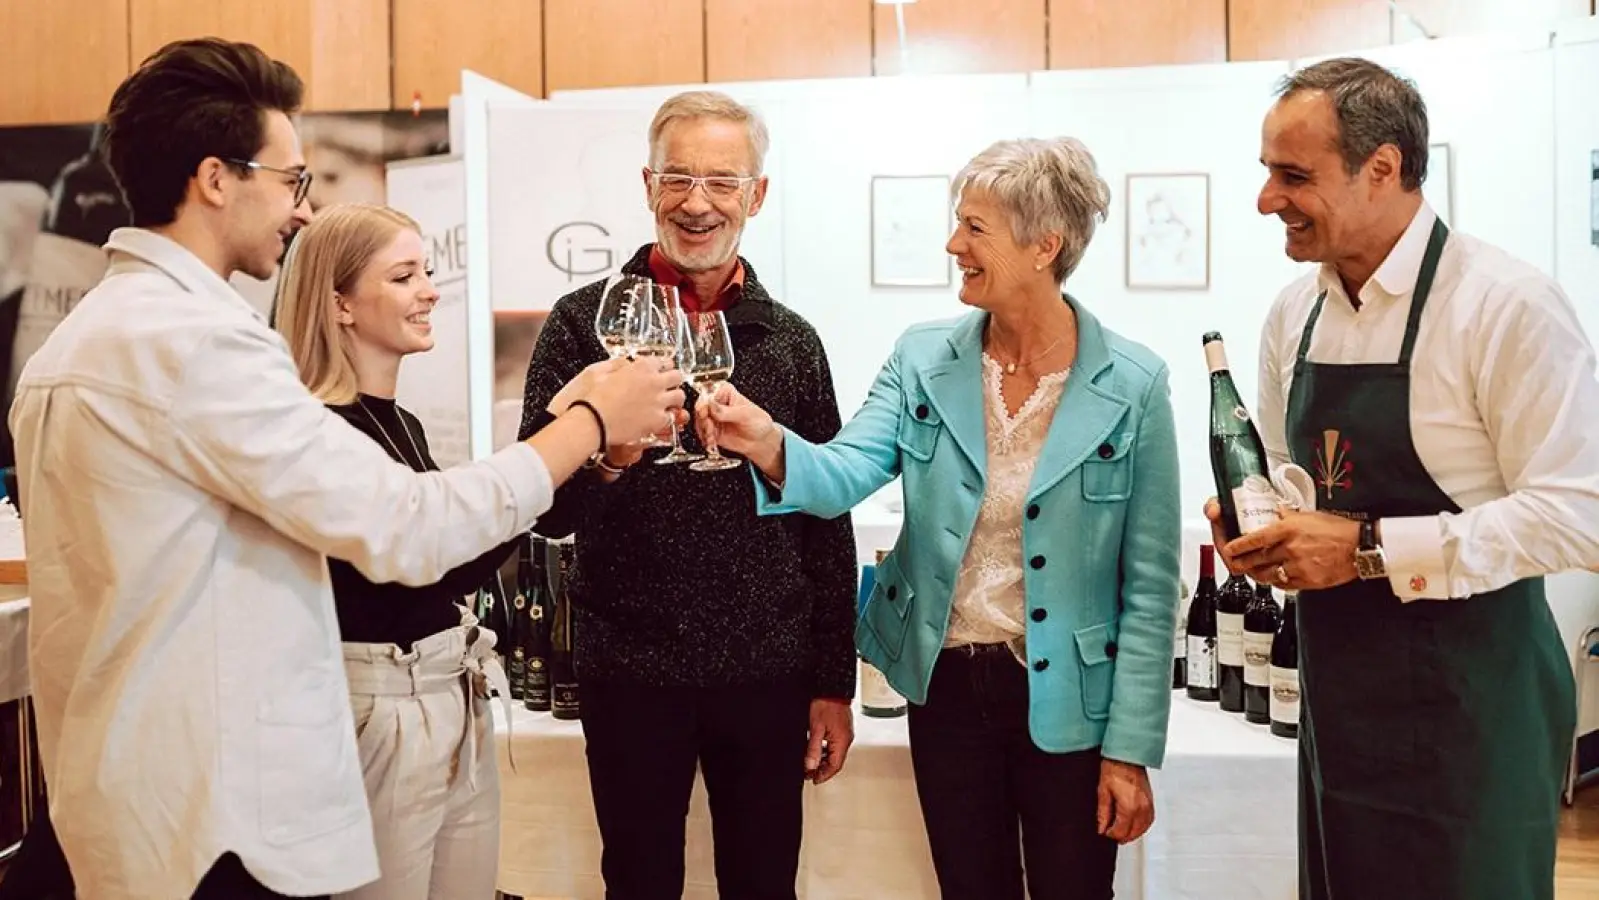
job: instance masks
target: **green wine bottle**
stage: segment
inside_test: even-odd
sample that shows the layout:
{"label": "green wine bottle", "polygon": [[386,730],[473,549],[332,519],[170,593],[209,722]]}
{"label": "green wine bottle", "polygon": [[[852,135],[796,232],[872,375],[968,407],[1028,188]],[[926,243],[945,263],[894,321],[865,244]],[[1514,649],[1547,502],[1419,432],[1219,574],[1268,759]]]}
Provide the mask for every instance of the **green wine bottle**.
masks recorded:
{"label": "green wine bottle", "polygon": [[1278,521],[1278,499],[1271,482],[1267,458],[1261,438],[1231,376],[1221,334],[1209,331],[1202,339],[1210,377],[1210,456],[1217,498],[1221,508],[1223,525],[1230,540]]}

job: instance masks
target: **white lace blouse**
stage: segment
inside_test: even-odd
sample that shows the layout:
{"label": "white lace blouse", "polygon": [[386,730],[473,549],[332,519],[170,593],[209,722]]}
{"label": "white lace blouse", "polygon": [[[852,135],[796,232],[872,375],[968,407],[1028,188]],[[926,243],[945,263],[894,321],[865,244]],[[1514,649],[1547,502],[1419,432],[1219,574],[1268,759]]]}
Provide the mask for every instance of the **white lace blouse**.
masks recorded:
{"label": "white lace blouse", "polygon": [[983,358],[987,459],[987,484],[981,508],[957,577],[951,617],[944,646],[1007,642],[1016,658],[1025,662],[1025,627],[1026,605],[1023,568],[1022,535],[1025,499],[1070,369],[1043,376],[1032,394],[1012,417],[1003,396],[1003,373],[1000,365],[986,354]]}

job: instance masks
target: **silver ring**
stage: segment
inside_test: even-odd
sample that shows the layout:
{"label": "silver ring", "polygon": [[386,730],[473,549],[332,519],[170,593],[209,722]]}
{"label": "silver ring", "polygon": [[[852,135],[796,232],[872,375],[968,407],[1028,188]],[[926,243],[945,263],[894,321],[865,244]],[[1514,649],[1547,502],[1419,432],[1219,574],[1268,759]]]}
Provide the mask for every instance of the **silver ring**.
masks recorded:
{"label": "silver ring", "polygon": [[1280,584],[1286,585],[1289,579],[1284,564],[1279,564],[1276,568],[1277,579]]}

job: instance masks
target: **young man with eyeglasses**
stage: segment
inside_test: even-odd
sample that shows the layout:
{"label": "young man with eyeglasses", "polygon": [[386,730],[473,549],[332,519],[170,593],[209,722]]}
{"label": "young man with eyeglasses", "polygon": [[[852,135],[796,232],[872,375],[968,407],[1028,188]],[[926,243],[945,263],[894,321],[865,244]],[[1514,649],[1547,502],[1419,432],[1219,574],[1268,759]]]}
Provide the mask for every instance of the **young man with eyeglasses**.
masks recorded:
{"label": "young man with eyeglasses", "polygon": [[[595,469],[564,486],[536,530],[553,537],[575,533],[577,556],[570,589],[576,611],[577,661],[590,780],[603,847],[601,867],[610,900],[680,897],[684,882],[685,819],[697,769],[704,776],[712,819],[717,883],[722,897],[793,898],[802,836],[802,800],[805,781],[824,782],[840,771],[852,740],[856,559],[850,518],[756,517],[751,473],[746,466],[712,473],[641,457],[642,447],[613,448]],[[737,247],[746,220],[759,212],[768,186],[761,167],[769,139],[759,116],[721,93],[691,92],[671,98],[658,110],[649,132],[650,161],[642,185],[656,221],[657,242],[639,249],[622,272],[677,286],[684,309],[724,311],[735,352],[734,383],[763,397],[777,418],[811,440],[829,440],[841,426],[830,371],[819,337],[805,319],[773,300]],[[569,374],[606,355],[594,331],[604,281],[559,299],[542,330],[528,373],[523,433]],[[697,451],[697,439],[685,429],[684,447]]]}
{"label": "young man with eyeglasses", "polygon": [[207,39],[173,43],[146,60],[114,93],[106,124],[106,157],[132,214],[133,226],[112,232],[107,278],[85,296],[23,368],[12,410],[32,598],[29,663],[54,835],[45,824],[31,857],[49,864],[56,835],[71,873],[36,891],[37,872],[12,871],[0,893],[39,899],[51,890],[88,898],[274,898],[348,892],[379,874],[325,557],[345,559],[373,581],[424,585],[530,526],[550,504],[554,487],[610,442],[624,443],[666,427],[682,398],[677,376],[652,363],[614,364],[579,373],[561,396],[584,405],[555,417],[535,436],[481,461],[443,473],[417,473],[395,461],[306,390],[283,341],[226,281],[235,272],[270,278],[292,232],[308,221],[308,177],[290,115],[299,107],[303,85],[293,71],[250,45]]}

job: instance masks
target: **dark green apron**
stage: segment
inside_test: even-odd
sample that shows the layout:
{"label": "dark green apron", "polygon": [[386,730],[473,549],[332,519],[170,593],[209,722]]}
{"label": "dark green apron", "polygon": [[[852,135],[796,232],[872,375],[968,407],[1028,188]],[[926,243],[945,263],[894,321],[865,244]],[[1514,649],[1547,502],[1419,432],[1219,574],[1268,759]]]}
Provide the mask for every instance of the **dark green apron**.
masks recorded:
{"label": "dark green apron", "polygon": [[[1491,593],[1464,598],[1400,602],[1385,579],[1357,581],[1336,588],[1302,592],[1298,608],[1302,690],[1300,765],[1301,900],[1552,900],[1559,797],[1575,722],[1574,682],[1540,578],[1528,578]],[[1448,232],[1440,220],[1431,233],[1397,363],[1337,365],[1308,362],[1307,351],[1327,294],[1319,296],[1303,330],[1286,410],[1291,458],[1317,481],[1317,508],[1357,519],[1432,515],[1460,510],[1429,476],[1414,448],[1410,424],[1410,363],[1421,318]]]}

